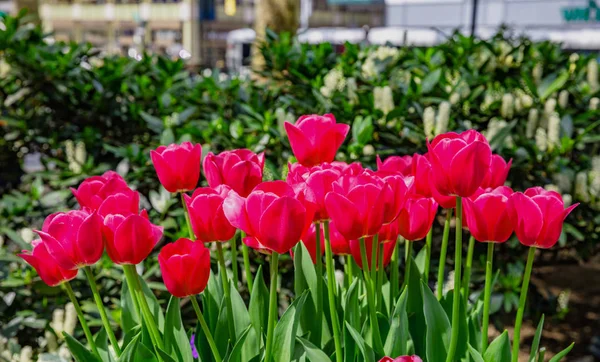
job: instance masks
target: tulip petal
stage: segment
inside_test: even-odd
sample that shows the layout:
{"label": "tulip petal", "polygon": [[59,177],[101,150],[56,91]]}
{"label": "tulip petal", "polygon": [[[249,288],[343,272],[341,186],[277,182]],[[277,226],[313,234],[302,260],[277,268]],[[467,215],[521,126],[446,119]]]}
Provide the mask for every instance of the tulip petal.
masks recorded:
{"label": "tulip petal", "polygon": [[468,197],[472,195],[482,183],[488,172],[491,160],[491,150],[488,144],[477,141],[468,145],[459,151],[452,159],[449,171],[450,181],[455,194],[462,197]]}
{"label": "tulip petal", "polygon": [[300,129],[294,125],[288,122],[285,122],[284,126],[288,136],[291,148],[299,163],[304,164],[311,166],[314,162],[312,153],[313,151],[313,146],[310,141]]}
{"label": "tulip petal", "polygon": [[260,220],[259,230],[260,242],[268,248],[281,254],[286,253],[299,242],[304,230],[306,214],[305,216],[306,211],[302,204],[297,200],[291,197],[281,197],[272,202],[264,212]]}
{"label": "tulip petal", "polygon": [[40,237],[49,254],[61,268],[69,270],[77,269],[77,265],[73,261],[72,255],[69,255],[65,249],[66,246],[62,245],[59,241],[49,234],[41,231],[35,231]]}
{"label": "tulip petal", "polygon": [[325,197],[325,205],[329,215],[335,224],[338,231],[346,240],[354,240],[362,237],[362,226],[360,213],[356,206],[349,200],[345,197],[337,193],[331,192]]}
{"label": "tulip petal", "polygon": [[79,255],[85,263],[84,265],[91,265],[97,262],[100,258],[104,250],[104,245],[102,235],[102,228],[103,220],[97,213],[93,213],[84,220],[79,229],[76,240],[77,242],[76,248]]}
{"label": "tulip petal", "polygon": [[240,196],[234,191],[232,190],[225,199],[223,203],[223,210],[226,217],[230,224],[235,227],[245,232],[250,235],[254,235],[252,227],[249,222],[246,207],[246,200]]}
{"label": "tulip petal", "polygon": [[544,225],[543,215],[541,210],[537,204],[530,198],[519,192],[517,192],[511,197],[510,202],[511,211],[516,234],[520,242],[526,246],[530,246],[534,245]]}

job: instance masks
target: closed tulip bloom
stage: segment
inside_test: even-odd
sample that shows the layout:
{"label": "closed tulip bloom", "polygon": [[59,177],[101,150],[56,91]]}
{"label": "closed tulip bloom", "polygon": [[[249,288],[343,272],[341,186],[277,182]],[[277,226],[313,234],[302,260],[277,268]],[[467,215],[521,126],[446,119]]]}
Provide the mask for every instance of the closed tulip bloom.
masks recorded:
{"label": "closed tulip bloom", "polygon": [[473,129],[459,134],[451,132],[437,136],[428,146],[428,156],[431,163],[433,184],[440,194],[446,196],[452,196],[469,197],[481,186],[489,171],[491,160],[491,149],[485,137]]}
{"label": "closed tulip bloom", "polygon": [[32,251],[24,250],[17,255],[23,259],[36,270],[43,282],[52,287],[56,286],[66,281],[69,281],[75,278],[78,272],[77,268],[72,270],[61,268],[57,262],[50,255],[46,247],[41,240],[38,239],[31,242],[33,247]]}
{"label": "closed tulip bloom", "polygon": [[177,192],[193,190],[197,186],[200,175],[200,167],[202,152],[201,144],[193,144],[190,142],[184,142],[181,144],[172,144],[168,146],[161,146],[151,152],[151,158],[158,177],[161,183],[166,190],[170,192]]}
{"label": "closed tulip bloom", "polygon": [[81,183],[77,189],[71,188],[73,194],[82,208],[88,208],[89,210],[96,211],[106,198],[117,193],[135,193],[129,187],[123,178],[117,173],[113,171],[107,171],[101,176],[95,176],[87,178]]}
{"label": "closed tulip bloom", "polygon": [[195,295],[200,293],[206,288],[210,274],[210,251],[200,242],[194,242],[190,239],[180,238],[176,242],[165,245],[159,253],[158,260],[163,280],[168,291],[174,296],[180,298]]}
{"label": "closed tulip bloom", "polygon": [[465,217],[470,232],[476,240],[483,242],[495,242],[499,243],[504,242],[509,238],[513,231],[513,225],[511,220],[508,202],[512,194],[512,189],[502,186],[484,193],[473,199],[469,198],[464,199],[464,205]]}
{"label": "closed tulip bloom", "polygon": [[102,238],[102,228],[103,220],[96,212],[91,213],[84,209],[82,210],[72,210],[65,213],[61,212],[49,215],[45,220],[41,231],[37,232],[47,249],[49,254],[61,268],[71,270],[94,264],[100,259],[104,250],[104,246]]}
{"label": "closed tulip bloom", "polygon": [[247,198],[243,198],[234,191],[230,192],[222,206],[226,217],[233,226],[242,230],[249,236],[243,240],[247,245],[257,250],[269,253],[274,251],[281,254],[286,253],[300,241],[301,237],[312,222],[314,211],[308,204],[304,204],[296,198],[293,189],[283,181],[273,181],[260,184],[250,193]]}
{"label": "closed tulip bloom", "polygon": [[203,242],[222,241],[230,240],[235,234],[236,228],[231,225],[225,216],[223,209],[223,203],[231,189],[226,185],[220,185],[215,188],[205,187],[196,189],[192,196],[184,195],[190,218],[192,228],[197,239]]}
{"label": "closed tulip bloom", "polygon": [[553,191],[547,191],[540,187],[534,187],[525,191],[525,193],[517,192],[512,195],[509,201],[511,217],[515,230],[516,235],[520,242],[527,246],[541,248],[551,248],[558,240],[561,233],[564,220],[568,215],[578,204],[573,205],[565,209],[561,195]]}
{"label": "closed tulip bloom", "polygon": [[[361,255],[360,244],[360,240],[351,240],[350,243],[351,254],[359,267],[363,269],[363,264]],[[380,243],[379,247],[383,247],[384,251],[383,266],[385,267],[390,263],[394,248],[396,244],[389,242],[384,243]],[[367,263],[369,270],[371,267],[372,259],[373,237],[366,237],[365,240],[366,255],[368,260]],[[379,254],[376,258],[377,266],[377,270],[379,265]]]}
{"label": "closed tulip bloom", "polygon": [[350,128],[349,125],[336,123],[335,117],[331,114],[326,114],[322,116],[318,115],[306,115],[302,116],[293,124],[286,122],[284,126],[287,133],[292,150],[299,163],[308,167],[317,165],[326,162],[332,162],[339,148],[343,143]]}
{"label": "closed tulip bloom", "polygon": [[483,181],[481,187],[485,189],[486,188],[495,188],[501,186],[505,183],[512,163],[512,159],[507,163],[500,155],[494,154],[491,159],[490,169],[486,177]]}
{"label": "closed tulip bloom", "polygon": [[376,158],[377,168],[377,173],[383,177],[390,175],[397,175],[410,176],[412,172],[412,167],[413,157],[409,155],[401,156],[391,156],[382,161],[378,154]]}
{"label": "closed tulip bloom", "polygon": [[411,173],[414,178],[414,193],[421,195],[425,197],[432,197],[431,174],[431,165],[426,155],[414,154],[412,158],[412,168]]}
{"label": "closed tulip bloom", "polygon": [[378,362],[423,362],[421,358],[415,355],[411,356],[402,356],[394,358],[388,357],[384,357]]}
{"label": "closed tulip bloom", "polygon": [[329,223],[329,233],[331,246],[333,254],[341,256],[344,255],[351,255],[350,245],[347,239],[346,239],[340,234],[335,225],[331,220]]}
{"label": "closed tulip bloom", "polygon": [[203,162],[203,170],[209,186],[214,188],[223,184],[227,185],[242,197],[247,197],[254,188],[262,182],[264,165],[264,153],[257,154],[247,149],[237,149],[230,151],[225,151],[217,155],[209,152]]}
{"label": "closed tulip bloom", "polygon": [[303,198],[314,204],[316,209],[314,217],[314,221],[324,221],[329,219],[325,203],[325,198],[328,193],[332,191],[333,187],[333,183],[341,177],[343,171],[327,163],[309,168],[296,164],[297,166],[290,165],[290,171],[288,174],[286,182],[293,188],[296,194],[303,194]]}
{"label": "closed tulip bloom", "polygon": [[384,224],[388,224],[396,220],[402,209],[408,196],[414,193],[414,178],[411,176],[391,175],[383,178],[383,181],[390,187],[384,187],[385,192],[384,203]]}
{"label": "closed tulip bloom", "polygon": [[399,234],[407,240],[414,241],[425,238],[431,228],[437,211],[438,205],[432,198],[427,198],[415,196],[408,199],[398,218],[398,222]]}

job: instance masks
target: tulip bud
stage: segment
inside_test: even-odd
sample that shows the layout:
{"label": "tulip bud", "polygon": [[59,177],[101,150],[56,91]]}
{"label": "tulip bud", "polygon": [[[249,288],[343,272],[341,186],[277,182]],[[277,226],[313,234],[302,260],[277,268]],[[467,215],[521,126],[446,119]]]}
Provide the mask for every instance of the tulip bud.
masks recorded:
{"label": "tulip bud", "polygon": [[402,156],[391,156],[387,158],[382,162],[378,154],[376,158],[377,170],[377,174],[382,177],[391,175],[395,175],[399,174],[402,175],[407,176],[411,175],[412,171],[412,156],[408,155]]}
{"label": "tulip bud", "polygon": [[128,207],[135,213],[139,208],[139,198],[138,194],[129,188],[123,177],[113,171],[107,171],[101,176],[95,176],[87,178],[81,183],[77,189],[71,188],[73,194],[82,208],[87,208],[95,212],[109,196],[120,193],[130,196]]}
{"label": "tulip bud", "polygon": [[236,228],[231,225],[225,216],[223,209],[223,203],[231,189],[226,185],[220,185],[213,189],[206,187],[196,189],[191,197],[185,194],[184,195],[185,202],[188,210],[192,228],[197,239],[203,242],[226,241],[234,237]]}
{"label": "tulip bud", "polygon": [[202,151],[200,144],[193,144],[190,142],[184,142],[180,145],[172,144],[166,147],[162,146],[151,152],[151,156],[158,178],[165,189],[170,192],[175,192],[188,191],[194,189],[198,183],[200,175],[200,166]]}
{"label": "tulip bud", "polygon": [[509,199],[512,194],[511,188],[501,186],[491,191],[483,193],[473,200],[465,197],[464,202],[465,217],[470,232],[476,240],[483,242],[505,242],[509,238],[513,231],[513,225],[510,216],[509,203]]}
{"label": "tulip bud", "polygon": [[264,153],[256,154],[249,150],[245,149],[238,149],[231,151],[225,151],[215,156],[215,155],[209,152],[203,162],[203,167],[205,176],[210,187],[215,188],[223,183],[228,186],[241,196],[246,197],[256,186],[262,182],[264,166]]}
{"label": "tulip bud", "polygon": [[176,242],[165,245],[161,250],[158,256],[158,260],[165,285],[168,291],[174,296],[180,298],[191,296],[201,293],[206,287],[210,276],[210,251],[200,242],[194,242],[188,239],[180,238]]}
{"label": "tulip bud", "polygon": [[398,233],[408,241],[415,241],[425,238],[425,237],[431,228],[439,205],[431,198],[426,198],[417,196],[413,196],[407,200],[397,219],[398,225]]}

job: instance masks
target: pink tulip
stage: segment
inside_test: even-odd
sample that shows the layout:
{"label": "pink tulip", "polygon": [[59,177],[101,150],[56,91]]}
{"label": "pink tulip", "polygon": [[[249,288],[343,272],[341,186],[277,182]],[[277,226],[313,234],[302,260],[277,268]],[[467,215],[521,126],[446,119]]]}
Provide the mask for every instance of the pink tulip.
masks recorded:
{"label": "pink tulip", "polygon": [[301,237],[312,222],[314,210],[310,208],[310,204],[304,204],[296,198],[293,189],[283,181],[273,181],[260,184],[245,199],[232,190],[224,201],[223,208],[226,217],[233,226],[242,230],[248,235],[244,240],[247,245],[260,251],[269,252],[286,253],[300,241]]}
{"label": "pink tulip", "polygon": [[512,158],[508,163],[499,155],[493,153],[491,160],[490,169],[482,183],[481,187],[485,189],[488,188],[495,188],[501,186],[505,184],[512,162]]}
{"label": "pink tulip", "polygon": [[475,239],[482,242],[505,242],[509,238],[513,231],[513,224],[510,217],[509,205],[509,199],[512,194],[512,190],[506,186],[502,186],[497,188],[483,193],[475,198],[464,198],[464,205],[465,217],[469,230]]}
{"label": "pink tulip", "polygon": [[237,149],[232,151],[225,151],[217,155],[209,152],[203,162],[203,167],[205,176],[210,187],[214,188],[222,184],[227,185],[242,197],[247,197],[254,188],[262,182],[264,165],[264,153],[257,154],[247,149]]}
{"label": "pink tulip", "polygon": [[378,362],[423,362],[421,358],[415,355],[411,356],[402,356],[394,358],[388,357],[384,357]]}
{"label": "pink tulip", "polygon": [[384,224],[388,224],[396,220],[402,209],[407,198],[414,193],[414,178],[411,176],[391,175],[383,178],[383,181],[390,187],[384,187],[385,192],[384,201]]}
{"label": "pink tulip", "polygon": [[18,255],[34,268],[44,283],[52,287],[56,286],[66,281],[69,281],[75,278],[78,272],[77,269],[72,270],[61,268],[59,265],[49,253],[46,247],[41,240],[38,239],[31,242],[33,247],[32,251],[24,250]]}
{"label": "pink tulip", "polygon": [[41,231],[36,231],[39,235],[48,251],[49,254],[61,268],[71,270],[94,264],[100,259],[104,250],[104,246],[102,238],[102,219],[96,212],[91,213],[85,210],[72,210],[65,213],[61,212],[49,215],[45,220]]}
{"label": "pink tulip", "polygon": [[432,198],[427,198],[415,196],[408,199],[398,218],[398,222],[399,234],[409,241],[415,241],[425,238],[431,228],[437,211],[438,205]]}
{"label": "pink tulip", "polygon": [[[350,245],[351,253],[358,266],[362,269],[363,268],[363,264],[360,247],[360,240],[351,240]],[[389,242],[384,243],[380,243],[379,247],[383,247],[384,251],[383,266],[385,267],[390,263],[393,252],[396,243]],[[373,237],[365,237],[365,244],[367,260],[367,266],[371,269],[372,259]],[[377,270],[379,265],[379,254],[376,258],[377,266]]]}
{"label": "pink tulip", "polygon": [[135,193],[129,187],[123,178],[117,173],[113,171],[107,171],[101,176],[93,176],[86,179],[81,183],[77,189],[73,188],[70,189],[82,208],[87,208],[92,211],[96,211],[105,199],[110,196],[117,193],[123,193],[130,194]]}
{"label": "pink tulip", "polygon": [[419,195],[426,197],[432,197],[431,172],[431,164],[426,155],[414,154],[412,157],[412,167],[411,174],[414,178],[414,186],[415,184],[414,192]]}
{"label": "pink tulip", "polygon": [[558,240],[561,233],[564,220],[568,215],[578,204],[573,205],[565,209],[561,195],[553,191],[547,191],[540,187],[536,187],[525,190],[525,193],[517,192],[512,195],[509,201],[509,208],[516,235],[520,242],[527,246],[541,248],[551,248]]}
{"label": "pink tulip", "polygon": [[158,256],[158,260],[163,280],[168,291],[175,297],[182,298],[195,295],[200,293],[206,288],[210,274],[210,251],[200,242],[194,242],[188,239],[180,238],[176,242],[165,245],[160,252]]}
{"label": "pink tulip", "polygon": [[350,128],[348,125],[336,123],[335,117],[331,114],[326,114],[322,116],[316,115],[305,115],[301,117],[293,124],[286,122],[284,126],[288,136],[292,150],[299,163],[308,167],[317,165],[326,162],[332,162],[339,148],[342,144]]}
{"label": "pink tulip", "polygon": [[341,177],[342,171],[328,163],[320,165],[309,168],[296,164],[297,166],[290,165],[290,171],[287,177],[287,182],[294,190],[298,194],[302,194],[302,197],[315,205],[316,209],[314,221],[324,221],[330,219],[325,206],[325,196],[332,191],[333,183]]}
{"label": "pink tulip", "polygon": [[236,228],[231,225],[225,216],[223,209],[223,204],[225,199],[231,190],[228,186],[223,184],[214,188],[204,187],[196,189],[191,197],[184,195],[184,197],[188,210],[193,231],[199,241],[203,242],[224,241],[232,239],[235,234]]}
{"label": "pink tulip", "polygon": [[393,222],[389,224],[383,225],[378,234],[378,241],[381,243],[396,242],[398,239],[399,235],[399,231],[398,222]]}
{"label": "pink tulip", "polygon": [[[329,222],[329,235],[333,254],[338,255],[350,255],[351,253],[350,247],[348,242],[337,230],[332,222]],[[316,228],[314,222],[307,230],[302,237],[302,241],[309,252],[314,263],[316,263]],[[322,223],[320,223],[321,235],[320,233],[321,247],[321,257],[324,253],[325,249],[325,238],[324,227]]]}
{"label": "pink tulip", "polygon": [[387,158],[382,162],[380,157],[378,154],[376,159],[377,167],[377,173],[382,177],[390,175],[398,175],[411,176],[413,157],[409,155],[401,156],[391,156]]}
{"label": "pink tulip", "polygon": [[428,146],[428,155],[431,163],[433,184],[440,194],[446,196],[452,196],[469,197],[481,186],[489,171],[491,160],[491,150],[489,144],[483,135],[476,131],[470,130],[459,134],[450,132],[436,137]]}
{"label": "pink tulip", "polygon": [[173,144],[166,146],[161,146],[151,152],[151,158],[155,168],[158,178],[165,189],[170,192],[177,192],[193,190],[197,186],[200,175],[200,165],[202,153],[202,149],[200,144],[193,144],[190,142],[183,142],[181,145]]}

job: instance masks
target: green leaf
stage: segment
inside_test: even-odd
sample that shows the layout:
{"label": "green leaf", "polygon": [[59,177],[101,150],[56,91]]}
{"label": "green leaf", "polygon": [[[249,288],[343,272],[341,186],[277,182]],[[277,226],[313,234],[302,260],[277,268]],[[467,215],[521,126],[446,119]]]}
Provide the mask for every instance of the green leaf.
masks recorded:
{"label": "green leaf", "polygon": [[227,312],[226,304],[224,297],[220,305],[218,320],[216,326],[214,334],[214,338],[217,348],[222,356],[226,355],[230,340],[236,337],[230,337],[229,332]]}
{"label": "green leaf", "polygon": [[530,357],[529,358],[529,362],[534,362],[537,355],[544,323],[545,315],[544,317],[543,313],[539,323],[538,324],[531,347]]}
{"label": "green leaf", "polygon": [[361,361],[368,362],[375,362],[375,357],[374,353],[372,349],[365,341],[359,332],[352,327],[348,322],[344,322],[346,327],[353,339],[356,344],[357,344],[362,355]]}
{"label": "green leaf", "polygon": [[550,96],[554,93],[560,90],[565,84],[569,78],[569,72],[565,71],[561,75],[557,76],[555,74],[551,74],[542,81],[538,88],[539,95],[542,102],[546,100]]}
{"label": "green leaf", "polygon": [[423,274],[424,272],[426,260],[426,246],[424,246],[418,253],[414,260],[420,274]]}
{"label": "green leaf", "polygon": [[357,116],[354,120],[352,127],[352,134],[354,142],[360,145],[364,145],[371,141],[373,134],[374,129],[372,119],[370,116],[365,117]]}
{"label": "green leaf", "polygon": [[248,325],[244,331],[240,334],[230,354],[225,358],[224,362],[235,362],[248,361],[253,358],[243,359],[242,356],[244,347],[246,344],[245,342],[248,336],[252,329],[252,325]]}
{"label": "green leaf", "polygon": [[508,335],[508,331],[505,331],[493,341],[491,343],[486,350],[484,354],[484,358],[485,362],[505,362],[511,360],[511,348]]}
{"label": "green leaf", "polygon": [[115,361],[115,360],[110,351],[108,345],[108,336],[105,328],[101,328],[97,334],[94,341],[96,345],[98,351],[103,362],[111,362]]}
{"label": "green leaf", "polygon": [[[309,302],[303,306],[304,312],[300,317],[300,325],[303,332],[311,332],[320,326],[316,326],[316,318],[313,317],[316,313],[317,297],[317,280],[315,268],[309,253],[304,243],[298,243],[295,250],[294,259],[295,272],[294,279],[294,283],[296,295],[300,295],[308,289],[310,297]],[[319,334],[311,333],[311,338]],[[318,341],[314,340],[312,341],[315,343]]]}
{"label": "green leaf", "polygon": [[262,341],[263,332],[266,331],[268,317],[269,295],[269,291],[264,281],[262,269],[262,265],[259,267],[254,279],[254,283],[249,302],[249,312],[250,320],[260,340]]}
{"label": "green leaf", "polygon": [[399,356],[408,354],[407,345],[409,337],[408,324],[408,316],[406,311],[406,307],[408,295],[407,289],[404,289],[397,302],[391,318],[390,329],[385,341],[384,349],[386,356]]}
{"label": "green leaf", "polygon": [[137,348],[138,343],[139,345],[139,340],[141,337],[141,333],[138,333],[127,345],[125,349],[123,350],[121,355],[119,359],[119,362],[129,362],[134,360],[135,353]]}
{"label": "green leaf", "polygon": [[100,362],[97,357],[82,344],[72,336],[65,332],[62,332],[68,347],[75,360],[78,362]]}
{"label": "green leaf", "polygon": [[290,361],[294,350],[296,333],[299,322],[299,317],[307,297],[307,292],[305,292],[290,305],[277,323],[275,327],[273,341],[273,355],[275,361]]}
{"label": "green leaf", "polygon": [[164,351],[169,354],[174,356],[177,360],[182,362],[193,361],[192,353],[189,341],[181,319],[181,313],[178,298],[172,296],[168,304],[164,333]]}
{"label": "green leaf", "polygon": [[143,278],[140,277],[139,279],[142,286],[143,293],[146,298],[150,311],[151,311],[155,321],[158,323],[158,327],[161,332],[164,330],[164,326],[165,320],[163,312],[160,304],[158,300],[146,283]]}
{"label": "green leaf", "polygon": [[[468,347],[468,349],[472,358],[474,361],[475,362],[485,362],[483,358],[479,352],[469,344]],[[504,362],[508,362],[510,361],[506,361]]]}
{"label": "green leaf", "polygon": [[557,354],[552,358],[551,358],[549,362],[557,362],[561,361],[563,357],[564,357],[571,351],[574,346],[574,343],[571,343],[568,347]]}
{"label": "green leaf", "polygon": [[163,350],[158,347],[157,348],[158,353],[163,360],[165,362],[177,362],[175,359]]}
{"label": "green leaf", "polygon": [[149,349],[146,345],[142,343],[138,343],[133,356],[134,356],[132,360],[128,360],[126,361],[135,362],[158,362],[158,360],[153,351]]}
{"label": "green leaf", "polygon": [[426,355],[426,346],[427,342],[426,333],[426,324],[423,306],[424,305],[421,287],[421,276],[415,262],[411,256],[410,261],[410,274],[407,288],[408,292],[407,306],[406,309],[409,316],[409,330],[415,350],[414,353],[418,355]]}
{"label": "green leaf", "polygon": [[140,111],[140,115],[146,122],[148,126],[148,128],[157,133],[161,133],[164,128],[164,124],[163,120],[157,117],[151,115],[143,111]]}
{"label": "green leaf", "polygon": [[303,338],[298,336],[296,338],[299,343],[303,346],[309,361],[316,362],[327,362],[327,361],[331,362],[331,359],[323,351],[319,349],[313,344],[309,341]]}
{"label": "green leaf", "polygon": [[437,85],[440,80],[442,72],[442,68],[439,68],[427,74],[423,79],[421,85],[422,94],[426,94],[433,90],[433,88]]}
{"label": "green leaf", "polygon": [[257,342],[257,332],[253,328],[248,332],[245,331],[251,326],[251,322],[249,314],[244,302],[237,289],[231,282],[230,285],[230,295],[234,317],[233,319],[236,336],[231,337],[234,341],[240,338],[242,333],[246,332],[248,334],[243,338],[247,339],[247,343],[242,344],[242,360],[247,361],[259,354],[259,345]]}
{"label": "green leaf", "polygon": [[211,270],[208,284],[206,289],[202,294],[203,305],[204,315],[210,330],[215,330],[219,319],[221,303],[224,295],[222,287],[219,281],[221,279],[215,276]]}
{"label": "green leaf", "polygon": [[427,361],[443,361],[448,352],[450,342],[451,330],[450,322],[446,313],[437,299],[426,284],[422,282],[421,287],[423,298],[423,308],[426,324],[426,336],[427,340],[426,351]]}

